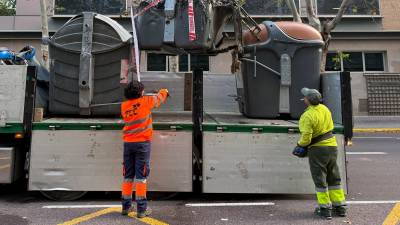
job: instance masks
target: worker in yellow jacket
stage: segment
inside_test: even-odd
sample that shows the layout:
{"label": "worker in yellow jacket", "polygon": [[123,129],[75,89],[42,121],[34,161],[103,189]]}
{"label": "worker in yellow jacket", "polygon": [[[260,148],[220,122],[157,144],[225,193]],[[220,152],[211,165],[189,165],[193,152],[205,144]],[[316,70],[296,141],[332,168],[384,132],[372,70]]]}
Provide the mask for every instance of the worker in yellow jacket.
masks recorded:
{"label": "worker in yellow jacket", "polygon": [[332,214],[337,216],[346,217],[345,198],[344,191],[341,186],[341,179],[337,162],[337,158],[338,152],[336,139],[332,132],[334,128],[331,113],[327,107],[321,103],[322,97],[318,90],[312,89],[304,88],[300,91],[304,96],[304,102],[307,108],[300,118],[299,125],[301,136],[297,148],[308,148],[307,152],[310,166],[311,173],[316,189],[317,200],[319,206],[316,208],[315,213],[325,219],[332,219]]}

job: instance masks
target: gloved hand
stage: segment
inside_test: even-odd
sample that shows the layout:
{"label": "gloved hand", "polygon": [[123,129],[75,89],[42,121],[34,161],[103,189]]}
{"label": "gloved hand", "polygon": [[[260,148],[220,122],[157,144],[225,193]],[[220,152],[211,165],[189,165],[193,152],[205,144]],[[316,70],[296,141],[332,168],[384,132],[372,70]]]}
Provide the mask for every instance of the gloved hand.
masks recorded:
{"label": "gloved hand", "polygon": [[307,152],[308,152],[307,148],[297,145],[294,149],[292,153],[294,155],[300,158],[303,158],[307,156]]}
{"label": "gloved hand", "polygon": [[163,89],[165,90],[167,94],[167,98],[171,97],[170,96],[168,89]]}

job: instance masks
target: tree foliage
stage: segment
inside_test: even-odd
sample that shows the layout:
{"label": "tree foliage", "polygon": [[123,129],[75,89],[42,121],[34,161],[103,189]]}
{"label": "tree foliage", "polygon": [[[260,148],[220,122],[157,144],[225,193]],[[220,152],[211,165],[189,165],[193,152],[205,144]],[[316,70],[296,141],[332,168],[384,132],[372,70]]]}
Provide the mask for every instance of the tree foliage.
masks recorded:
{"label": "tree foliage", "polygon": [[[316,13],[316,9],[314,0],[306,0],[307,16],[308,20],[308,24],[312,26],[320,32],[324,42],[323,52],[321,61],[322,61],[320,70],[321,72],[325,71],[326,59],[327,54],[331,39],[331,33],[332,31],[342,19],[343,16],[349,6],[354,0],[340,0],[341,2],[340,6],[338,9],[338,11],[333,19],[322,20],[318,17]],[[294,19],[294,21],[298,22],[302,22],[301,17],[299,21],[299,14],[294,4],[294,0],[286,0],[287,3],[292,6],[291,9]]]}
{"label": "tree foliage", "polygon": [[78,14],[84,11],[91,11],[107,15],[120,14],[124,6],[121,0],[55,0],[55,14],[68,15],[73,15]]}
{"label": "tree foliage", "polygon": [[16,13],[16,0],[0,0],[0,16],[14,16]]}

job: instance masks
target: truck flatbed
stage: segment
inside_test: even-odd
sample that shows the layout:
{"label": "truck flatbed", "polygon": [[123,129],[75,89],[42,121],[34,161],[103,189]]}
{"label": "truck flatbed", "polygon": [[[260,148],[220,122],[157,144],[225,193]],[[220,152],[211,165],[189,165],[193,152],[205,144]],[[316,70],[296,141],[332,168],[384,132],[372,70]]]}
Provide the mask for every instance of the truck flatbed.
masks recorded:
{"label": "truck flatbed", "polygon": [[[264,119],[256,119],[248,118],[238,113],[204,113],[204,118],[203,127],[205,131],[212,131],[216,130],[221,131],[240,132],[257,131],[261,133],[279,133],[298,132],[298,120]],[[100,129],[105,130],[120,130],[123,126],[123,121],[119,118],[76,118],[54,117],[52,118],[48,118],[40,122],[35,122],[33,126],[33,130],[46,130],[51,129],[74,130]],[[169,113],[157,112],[153,114],[154,130],[162,130],[171,129],[171,127],[175,127],[175,129],[192,130],[192,117],[191,112],[185,112]],[[343,129],[343,126],[339,124],[335,124],[335,133],[342,133]]]}

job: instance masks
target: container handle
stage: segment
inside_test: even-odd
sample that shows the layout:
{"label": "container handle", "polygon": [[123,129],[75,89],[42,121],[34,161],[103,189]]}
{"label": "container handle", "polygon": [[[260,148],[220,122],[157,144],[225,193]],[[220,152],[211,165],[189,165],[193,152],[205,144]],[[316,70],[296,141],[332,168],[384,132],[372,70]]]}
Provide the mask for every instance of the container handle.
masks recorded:
{"label": "container handle", "polygon": [[98,130],[102,128],[102,126],[100,125],[92,125],[88,127],[92,130]]}
{"label": "container handle", "polygon": [[289,128],[288,131],[289,135],[290,134],[300,133],[300,130],[296,128]]}
{"label": "container handle", "polygon": [[181,126],[171,125],[170,128],[170,130],[175,131],[181,130],[184,128]]}
{"label": "container handle", "polygon": [[49,125],[48,128],[49,130],[53,130],[54,131],[61,128],[61,125]]}

